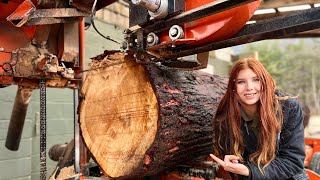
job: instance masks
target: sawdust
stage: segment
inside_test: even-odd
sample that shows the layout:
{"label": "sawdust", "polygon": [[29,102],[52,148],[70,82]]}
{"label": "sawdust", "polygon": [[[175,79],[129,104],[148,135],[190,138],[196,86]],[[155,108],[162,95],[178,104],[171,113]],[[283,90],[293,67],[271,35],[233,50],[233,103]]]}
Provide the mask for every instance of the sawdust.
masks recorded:
{"label": "sawdust", "polygon": [[124,63],[125,61],[125,53],[116,51],[105,51],[104,53],[100,55],[93,58],[92,57],[92,61],[89,64],[90,69],[94,69],[103,67],[107,67],[112,65]]}
{"label": "sawdust", "polygon": [[68,166],[70,167],[66,167],[62,168],[57,178],[55,178],[56,172],[55,170],[55,173],[48,179],[51,180],[62,180],[75,177],[81,175],[79,174],[75,174],[74,167],[75,166]]}

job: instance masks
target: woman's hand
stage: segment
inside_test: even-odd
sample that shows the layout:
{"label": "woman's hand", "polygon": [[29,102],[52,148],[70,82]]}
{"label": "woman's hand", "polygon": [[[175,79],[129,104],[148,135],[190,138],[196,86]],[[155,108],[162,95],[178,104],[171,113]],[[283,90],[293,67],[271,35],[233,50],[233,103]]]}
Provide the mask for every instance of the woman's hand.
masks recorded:
{"label": "woman's hand", "polygon": [[210,154],[210,158],[211,156],[219,165],[223,167],[225,171],[231,172],[237,174],[247,176],[249,176],[249,171],[248,167],[240,163],[239,162],[239,157],[238,157],[234,155],[226,155],[224,158],[224,160],[221,160],[221,159],[217,157],[212,154]]}

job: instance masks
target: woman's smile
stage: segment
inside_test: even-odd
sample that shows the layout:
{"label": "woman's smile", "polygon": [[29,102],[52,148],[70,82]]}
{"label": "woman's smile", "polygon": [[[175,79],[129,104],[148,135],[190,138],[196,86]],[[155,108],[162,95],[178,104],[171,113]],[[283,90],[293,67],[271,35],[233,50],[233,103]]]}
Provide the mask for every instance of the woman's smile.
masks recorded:
{"label": "woman's smile", "polygon": [[260,80],[256,74],[249,68],[246,68],[239,71],[238,77],[236,81],[236,91],[239,98],[241,104],[248,106],[256,106],[258,101],[260,100],[260,93],[261,85]]}

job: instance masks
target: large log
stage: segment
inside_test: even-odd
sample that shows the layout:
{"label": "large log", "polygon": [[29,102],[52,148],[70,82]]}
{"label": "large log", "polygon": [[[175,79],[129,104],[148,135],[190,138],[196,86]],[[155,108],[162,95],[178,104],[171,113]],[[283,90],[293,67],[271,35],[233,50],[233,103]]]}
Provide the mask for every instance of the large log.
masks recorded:
{"label": "large log", "polygon": [[190,162],[208,155],[213,150],[212,143],[212,119],[220,99],[226,90],[226,80],[200,71],[184,71],[172,69],[155,64],[137,64],[131,56],[126,56],[122,53],[107,54],[103,56],[98,57],[101,61],[86,74],[86,78],[80,95],[82,99],[80,105],[80,124],[84,142],[94,158],[106,175],[115,178],[141,176],[155,174],[167,168],[180,164]]}

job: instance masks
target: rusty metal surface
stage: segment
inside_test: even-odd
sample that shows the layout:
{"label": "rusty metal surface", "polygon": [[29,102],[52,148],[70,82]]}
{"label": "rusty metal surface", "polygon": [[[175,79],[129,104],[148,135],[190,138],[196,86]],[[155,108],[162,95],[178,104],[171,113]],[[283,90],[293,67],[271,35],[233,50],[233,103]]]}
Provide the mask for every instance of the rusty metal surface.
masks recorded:
{"label": "rusty metal surface", "polygon": [[86,12],[78,11],[77,9],[73,8],[58,8],[54,9],[43,9],[37,10],[32,14],[29,17],[27,23],[26,21],[26,25],[36,25],[49,24],[66,23],[77,22],[79,21],[79,17],[89,16],[92,14]]}
{"label": "rusty metal surface", "polygon": [[49,35],[51,31],[51,26],[49,25],[41,25],[43,26],[38,26],[36,29],[34,36],[32,40],[32,45],[33,45],[39,48],[46,49],[48,48],[48,43]]}
{"label": "rusty metal surface", "polygon": [[35,25],[48,24],[67,23],[72,22],[79,21],[79,17],[83,17],[92,15],[89,13],[83,12],[78,10],[74,8],[59,8],[45,9],[41,9],[35,10],[33,7],[29,10],[22,11],[18,8],[15,13],[11,14],[7,19],[9,21],[14,25],[18,27],[20,27],[23,25],[28,25],[26,26]]}
{"label": "rusty metal surface", "polygon": [[[58,77],[55,79],[47,79],[46,81],[46,85],[47,87],[56,88],[64,88],[77,89],[78,87],[79,81],[75,80],[62,79]],[[21,78],[13,78],[14,84],[30,88],[35,89],[39,88],[39,79]]]}
{"label": "rusty metal surface", "polygon": [[71,17],[79,17],[88,16],[91,14],[89,13],[83,12],[78,10],[74,8],[54,8],[52,9],[40,9],[35,11],[35,12],[31,14],[29,18],[31,19],[38,18],[54,18]]}
{"label": "rusty metal surface", "polygon": [[53,79],[47,80],[47,87],[56,87],[67,88],[71,88],[73,87],[68,85],[69,81],[68,79],[63,79],[59,78],[61,79]]}
{"label": "rusty metal surface", "polygon": [[61,60],[65,62],[74,62],[78,60],[79,51],[75,50],[74,50],[69,49],[65,50],[62,56]]}
{"label": "rusty metal surface", "polygon": [[[4,62],[1,64],[0,65],[0,88],[3,87],[7,87],[5,86],[10,85],[14,82],[12,81],[13,79],[13,69],[12,65],[8,62]],[[0,62],[1,63],[1,60]]]}
{"label": "rusty metal surface", "polygon": [[69,17],[70,18],[37,18],[31,19],[25,24],[29,26],[30,25],[40,25],[57,24],[70,23],[78,21],[78,18],[74,18],[73,16],[73,18]]}
{"label": "rusty metal surface", "polygon": [[32,77],[41,76],[41,71],[38,71],[37,69],[37,65],[35,62],[39,57],[38,52],[36,48],[31,46],[32,47],[27,48],[23,48],[19,49],[16,53],[13,54],[11,60],[12,60],[12,64],[14,64],[14,76],[17,77]]}
{"label": "rusty metal surface", "polygon": [[23,25],[28,21],[28,17],[36,10],[34,4],[29,0],[25,0],[24,2],[20,4],[14,12],[7,17],[7,20],[13,24],[13,25],[17,27],[21,27]]}
{"label": "rusty metal surface", "polygon": [[4,22],[0,21],[0,87],[5,87],[14,83],[13,78],[14,72],[13,65],[15,65],[11,63],[11,57],[14,53],[13,51],[20,47],[25,47],[30,45],[30,39],[29,35],[31,35],[33,30],[29,28],[23,28],[25,29],[15,27],[9,22]]}
{"label": "rusty metal surface", "polygon": [[72,23],[64,24],[63,27],[63,34],[59,37],[64,39],[60,41],[61,43],[59,46],[59,56],[62,62],[71,62],[75,64],[79,64],[78,59],[79,61],[79,24],[77,21],[76,23]]}
{"label": "rusty metal surface", "polygon": [[[0,48],[2,49],[0,52],[0,62],[4,62],[4,60],[9,60],[11,56],[11,52],[17,49],[17,48],[26,47],[30,44],[30,40],[32,33],[35,30],[32,28],[18,28],[14,27],[11,23],[7,22],[0,21]],[[27,30],[25,32],[25,29],[29,29]]]}
{"label": "rusty metal surface", "polygon": [[4,76],[0,75],[0,88],[3,88],[8,86],[12,84],[13,82],[13,77],[9,76]]}
{"label": "rusty metal surface", "polygon": [[[39,79],[43,78],[47,79],[47,87],[68,87],[70,83],[69,81],[74,78],[74,71],[70,68],[68,68],[63,65],[59,65],[58,59],[55,55],[45,54],[40,54],[34,46],[34,49],[30,48],[20,49],[12,56],[12,64],[14,64],[14,78],[21,78],[25,79],[25,78],[36,81]],[[34,84],[29,81],[22,83],[18,81],[15,81],[16,84],[24,85],[30,83],[30,86],[38,86],[36,85],[31,85]]]}
{"label": "rusty metal surface", "polygon": [[[31,13],[27,10],[20,16],[11,16],[13,21],[21,21],[25,22],[23,28],[17,28],[4,19],[10,14],[6,11],[2,12],[3,8],[9,7],[12,13],[24,0],[16,1],[10,1],[6,4],[0,3],[0,18],[1,16],[0,25],[0,87],[4,87],[13,84],[34,88],[38,88],[38,82],[41,77],[47,79],[47,86],[61,88],[78,88],[79,78],[74,78],[75,74],[73,69],[80,69],[74,66],[79,64],[79,22],[83,16],[91,14],[82,12],[74,8],[39,9],[37,2],[26,0],[29,5],[35,4],[38,10]],[[63,24],[61,23],[69,23],[74,24],[72,30],[65,33],[65,38],[60,34],[63,30],[63,26],[70,26],[70,24]],[[47,0],[43,0],[40,8],[53,5]],[[49,58],[58,56],[59,51],[62,52],[60,57],[55,60]],[[54,6],[60,7],[59,3],[64,3],[58,0]],[[62,53],[64,62],[69,62],[64,65],[61,61]],[[59,44],[64,44],[63,48],[59,50]],[[3,13],[7,13],[5,17]],[[34,25],[42,25],[40,26],[32,26]]]}
{"label": "rusty metal surface", "polygon": [[52,8],[57,8],[68,7],[69,3],[68,1],[64,0],[37,0],[37,4],[42,8],[47,8],[45,9]]}
{"label": "rusty metal surface", "polygon": [[11,62],[0,62],[1,63],[3,64],[0,64],[0,76],[13,76],[13,68],[11,64],[9,63]]}

